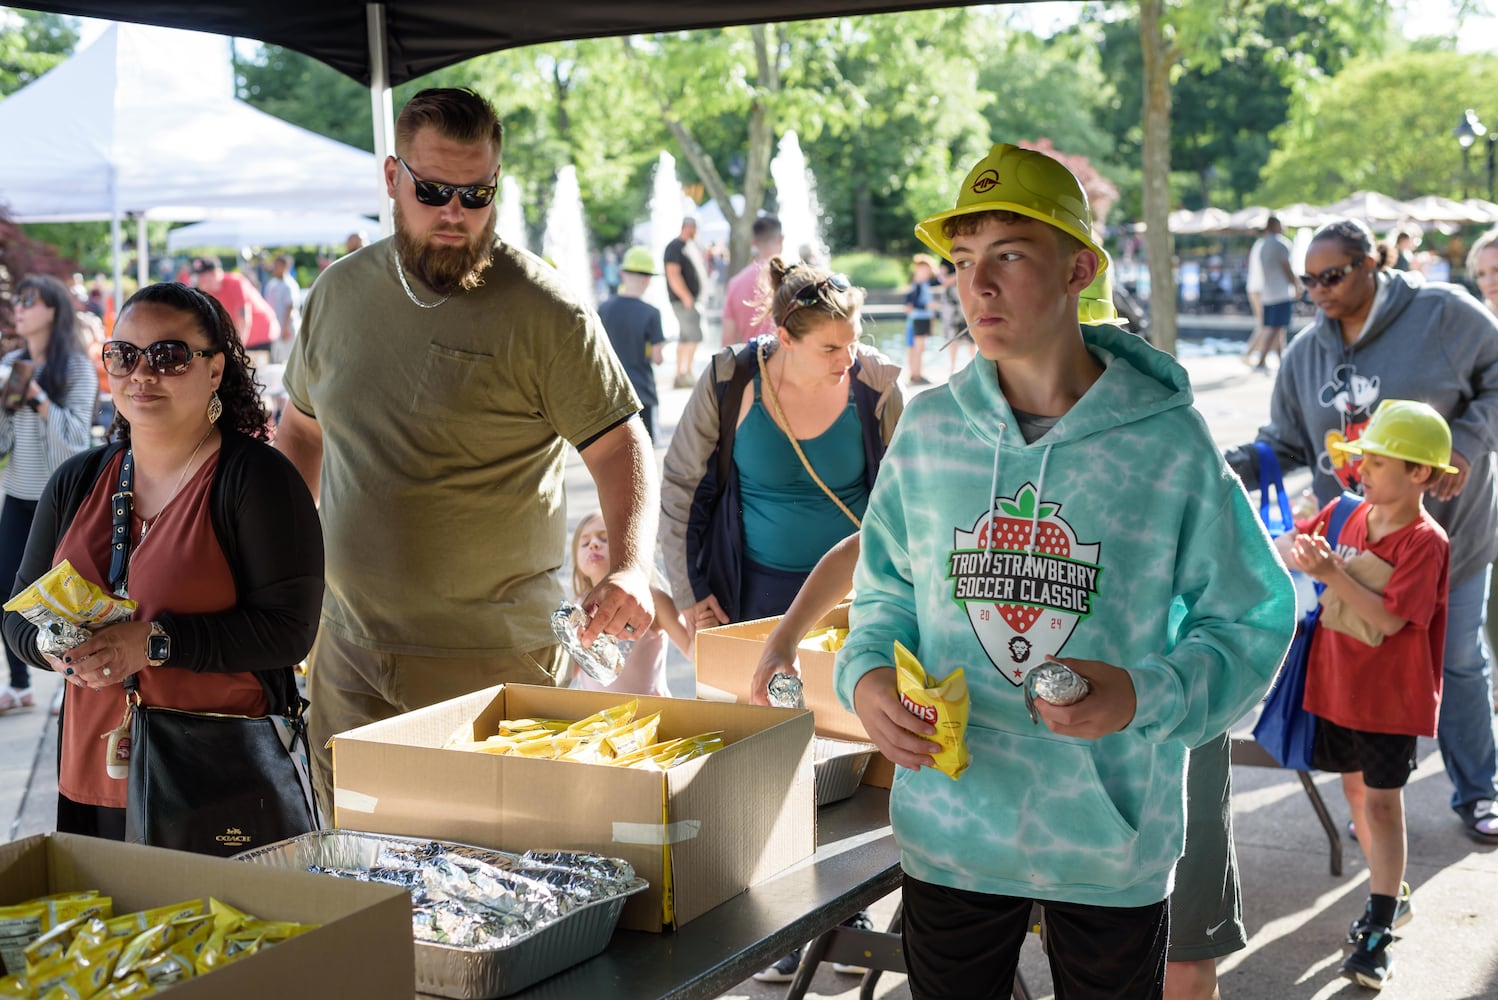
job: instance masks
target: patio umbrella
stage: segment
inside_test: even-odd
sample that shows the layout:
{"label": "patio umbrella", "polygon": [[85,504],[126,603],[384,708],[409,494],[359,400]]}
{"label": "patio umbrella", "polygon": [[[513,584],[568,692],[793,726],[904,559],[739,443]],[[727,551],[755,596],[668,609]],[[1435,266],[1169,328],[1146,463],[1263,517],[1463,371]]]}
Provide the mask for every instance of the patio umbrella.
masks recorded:
{"label": "patio umbrella", "polygon": [[1378,192],[1359,191],[1345,199],[1324,207],[1322,211],[1328,215],[1356,218],[1371,223],[1391,223],[1415,219],[1419,217],[1410,205]]}

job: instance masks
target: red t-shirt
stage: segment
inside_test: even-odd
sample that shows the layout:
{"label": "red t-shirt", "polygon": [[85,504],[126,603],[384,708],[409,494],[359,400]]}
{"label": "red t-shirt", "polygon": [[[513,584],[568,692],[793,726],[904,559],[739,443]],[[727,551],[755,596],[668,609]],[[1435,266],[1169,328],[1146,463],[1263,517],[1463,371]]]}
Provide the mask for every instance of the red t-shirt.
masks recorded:
{"label": "red t-shirt", "polygon": [[249,303],[251,311],[251,325],[249,330],[239,329],[238,331],[246,349],[265,349],[280,336],[279,323],[271,307],[245,276],[238,273],[225,273],[222,278],[218,291],[214,295],[226,309],[238,328],[243,319],[245,304]]}
{"label": "red t-shirt", "polygon": [[[187,614],[208,614],[233,609],[237,598],[232,572],[211,522],[210,494],[218,459],[217,452],[183,484],[180,492],[162,511],[129,565],[128,590],[140,605],[134,619],[148,621],[165,611]],[[107,776],[104,741],[100,737],[121,724],[125,707],[124,687],[113,685],[99,691],[69,685],[66,689],[59,783],[60,792],[77,803],[124,808],[128,782]],[[194,711],[257,716],[266,714],[267,698],[255,673],[197,672],[188,663],[146,668],[137,676],[143,704]],[[111,495],[118,480],[123,451],[110,460],[58,545],[53,564],[66,557],[81,575],[105,587],[110,563]],[[132,537],[139,539],[140,521],[138,514],[132,519]],[[211,771],[214,762],[205,760],[202,765]]]}
{"label": "red t-shirt", "polygon": [[[1371,544],[1367,540],[1367,520],[1371,507],[1365,501],[1347,519],[1340,534],[1337,552],[1346,560],[1366,550],[1393,566],[1392,576],[1382,596],[1385,609],[1406,621],[1405,627],[1375,647],[1329,628],[1318,628],[1314,636],[1306,682],[1305,709],[1340,726],[1364,732],[1435,737],[1440,701],[1448,596],[1449,543],[1444,529],[1424,510],[1417,519]],[[1303,534],[1314,528],[1324,534],[1335,501],[1323,508],[1311,522],[1296,526]]]}
{"label": "red t-shirt", "polygon": [[[744,343],[756,336],[772,332],[776,329],[774,321],[768,316],[756,321],[762,277],[767,273],[767,261],[754,260],[730,280],[726,286],[723,313],[724,317],[733,319],[737,327],[737,334],[732,343]],[[725,339],[722,346],[731,346],[730,341]]]}

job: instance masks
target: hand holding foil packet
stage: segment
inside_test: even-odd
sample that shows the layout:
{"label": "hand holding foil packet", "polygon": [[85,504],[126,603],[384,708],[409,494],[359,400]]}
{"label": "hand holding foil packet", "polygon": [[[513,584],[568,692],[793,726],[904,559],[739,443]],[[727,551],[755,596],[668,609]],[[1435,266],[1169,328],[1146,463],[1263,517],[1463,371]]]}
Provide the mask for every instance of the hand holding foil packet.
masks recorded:
{"label": "hand holding foil packet", "polygon": [[1061,706],[1071,705],[1085,698],[1090,691],[1090,686],[1086,678],[1058,660],[1047,659],[1027,673],[1024,682],[1026,706],[1033,724],[1040,725],[1041,719],[1033,703],[1036,698]]}
{"label": "hand holding foil packet", "polygon": [[612,685],[617,679],[624,662],[624,656],[616,637],[606,634],[598,635],[590,646],[584,647],[578,637],[590,621],[590,616],[579,606],[565,601],[550,616],[552,630],[569,654],[588,675],[604,686]]}

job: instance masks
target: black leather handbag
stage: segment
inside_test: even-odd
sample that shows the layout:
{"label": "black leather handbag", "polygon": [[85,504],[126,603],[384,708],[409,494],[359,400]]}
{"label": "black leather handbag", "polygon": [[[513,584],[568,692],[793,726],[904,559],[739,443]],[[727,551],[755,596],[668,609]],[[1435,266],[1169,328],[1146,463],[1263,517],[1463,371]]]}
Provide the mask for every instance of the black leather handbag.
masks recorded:
{"label": "black leather handbag", "polygon": [[320,825],[307,768],[308,748],[302,701],[295,714],[254,717],[191,712],[139,705],[137,690],[130,695],[134,707],[126,811],[126,841],[199,853],[226,856],[316,830]]}

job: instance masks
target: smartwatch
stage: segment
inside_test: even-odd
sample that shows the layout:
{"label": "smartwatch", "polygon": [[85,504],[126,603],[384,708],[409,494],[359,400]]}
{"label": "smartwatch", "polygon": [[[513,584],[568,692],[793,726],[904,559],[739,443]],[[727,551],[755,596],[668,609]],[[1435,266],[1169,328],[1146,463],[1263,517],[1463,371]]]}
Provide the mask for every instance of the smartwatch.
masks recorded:
{"label": "smartwatch", "polygon": [[159,622],[153,620],[150,624],[150,632],[147,639],[147,651],[146,658],[149,666],[161,666],[171,656],[171,639]]}

